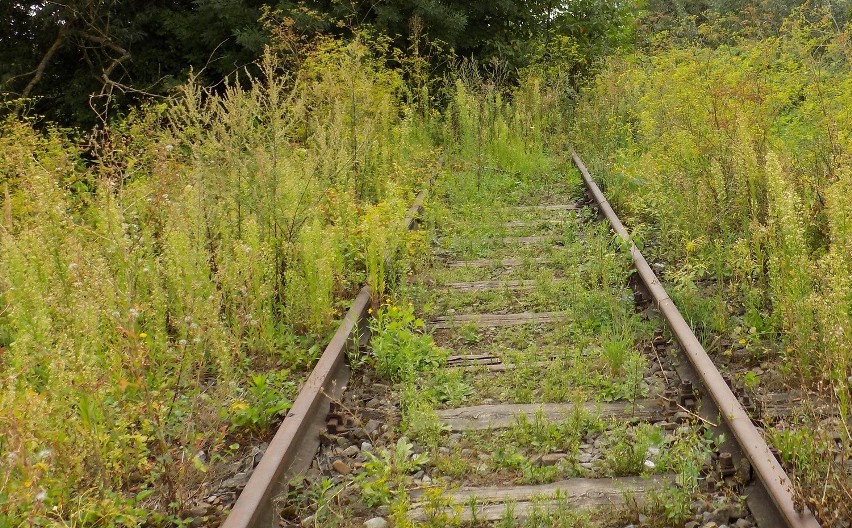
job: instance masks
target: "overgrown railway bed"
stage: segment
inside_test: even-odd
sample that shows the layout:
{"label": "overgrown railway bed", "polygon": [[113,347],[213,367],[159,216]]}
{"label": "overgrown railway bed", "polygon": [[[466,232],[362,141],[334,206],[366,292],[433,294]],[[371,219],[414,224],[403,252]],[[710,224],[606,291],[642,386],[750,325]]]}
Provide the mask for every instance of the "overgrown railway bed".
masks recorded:
{"label": "overgrown railway bed", "polygon": [[[382,306],[378,322],[369,322],[371,299],[367,287],[361,292],[223,525],[227,528],[282,526],[552,526],[656,526],[819,527],[811,513],[796,508],[789,479],[763,438],[758,425],[784,414],[786,394],[754,396],[715,367],[575,153],[572,158],[584,180],[585,198],[578,184],[553,181],[541,186],[520,185],[509,207],[488,207],[479,184],[439,184],[434,194],[455,206],[427,208],[425,216],[435,224],[434,263],[403,288],[403,306]],[[359,368],[351,378],[348,363],[359,363],[374,352],[377,369]],[[424,200],[422,193],[410,212],[409,228],[414,228]],[[407,302],[411,302],[432,338],[425,338]]]}

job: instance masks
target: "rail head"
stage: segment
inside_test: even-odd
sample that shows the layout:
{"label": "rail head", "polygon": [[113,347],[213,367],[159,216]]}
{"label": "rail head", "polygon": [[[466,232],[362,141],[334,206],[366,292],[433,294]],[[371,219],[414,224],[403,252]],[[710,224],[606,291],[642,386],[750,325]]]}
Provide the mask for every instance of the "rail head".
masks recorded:
{"label": "rail head", "polygon": [[572,149],[572,158],[581,174],[587,189],[614,230],[629,246],[635,269],[673,333],[675,337],[715,403],[727,426],[734,436],[780,516],[789,528],[819,528],[819,523],[808,509],[798,510],[794,499],[792,482],[773,454],[748,414],[732,391],[687,323],[637,246],[633,243],[627,231],[577,153]]}

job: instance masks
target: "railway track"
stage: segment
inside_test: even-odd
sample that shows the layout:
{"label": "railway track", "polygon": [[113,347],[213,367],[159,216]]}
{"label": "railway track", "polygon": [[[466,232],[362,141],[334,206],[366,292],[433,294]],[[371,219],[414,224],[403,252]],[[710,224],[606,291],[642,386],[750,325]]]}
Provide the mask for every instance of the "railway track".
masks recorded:
{"label": "railway track", "polygon": [[[626,526],[636,522],[663,526],[679,505],[690,508],[681,521],[686,526],[819,527],[811,513],[796,508],[790,481],[751,418],[763,407],[719,373],[575,152],[572,157],[583,178],[587,197],[579,201],[561,186],[479,218],[491,220],[478,247],[463,238],[479,230],[467,225],[439,252],[434,272],[410,287],[409,296],[418,306],[436,343],[448,352],[433,373],[423,372],[413,386],[430,402],[419,415],[410,410],[417,397],[401,402],[388,383],[367,371],[352,377],[346,359],[347,351],[365,350],[369,343],[370,289],[362,289],[225,521],[224,528],[327,525],[321,514],[335,508],[314,501],[309,512],[292,506],[319,487],[338,510],[334,525],[380,527],[402,518],[419,525],[521,525],[533,518],[541,527],[580,519],[597,525]],[[399,486],[374,501],[379,479],[362,476],[382,461]],[[408,228],[415,228],[425,197],[421,192],[409,213]],[[628,290],[624,282],[627,254],[635,271]],[[604,218],[622,242],[615,248]],[[401,434],[415,432],[414,442]]]}

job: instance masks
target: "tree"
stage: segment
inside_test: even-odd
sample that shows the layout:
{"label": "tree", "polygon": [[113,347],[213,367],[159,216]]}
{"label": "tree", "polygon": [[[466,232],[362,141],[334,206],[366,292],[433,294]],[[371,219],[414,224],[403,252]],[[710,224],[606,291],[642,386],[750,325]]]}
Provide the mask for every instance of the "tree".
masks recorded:
{"label": "tree", "polygon": [[154,0],[143,2],[131,0],[71,0],[53,1],[31,0],[4,4],[0,16],[9,21],[0,31],[0,88],[7,93],[6,98],[36,98],[33,105],[35,111],[63,123],[92,124],[96,115],[105,118],[113,105],[130,103],[143,96],[167,93],[171,87],[183,81],[190,68],[203,69],[207,79],[217,80],[254,60],[262,48],[265,36],[259,24],[261,2],[240,0]]}
{"label": "tree", "polygon": [[[486,64],[496,57],[511,70],[539,60],[547,60],[555,42],[568,41],[579,57],[577,71],[586,70],[593,58],[611,49],[624,28],[624,14],[630,10],[624,2],[601,0],[494,0],[482,3],[459,0],[279,0],[275,2],[257,0],[25,0],[13,0],[0,5],[0,16],[9,23],[0,26],[0,92],[5,92],[4,99],[33,98],[27,103],[33,112],[61,123],[88,126],[112,116],[114,108],[123,108],[144,97],[161,96],[185,80],[191,68],[206,84],[216,83],[256,61],[269,37],[261,19],[264,12],[273,12],[294,21],[294,30],[306,33],[325,32],[346,36],[368,27],[391,37],[398,48],[407,51],[422,35],[432,41],[442,41],[460,57],[474,58]],[[412,20],[419,20],[416,37],[410,31]]]}

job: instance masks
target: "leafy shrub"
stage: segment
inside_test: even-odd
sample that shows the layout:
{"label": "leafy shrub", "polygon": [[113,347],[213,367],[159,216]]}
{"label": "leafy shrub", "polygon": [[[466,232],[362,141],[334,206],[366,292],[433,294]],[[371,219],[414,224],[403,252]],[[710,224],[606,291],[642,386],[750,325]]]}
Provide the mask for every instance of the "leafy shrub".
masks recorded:
{"label": "leafy shrub", "polygon": [[[850,27],[837,27],[830,16],[816,17],[816,6],[793,12],[776,37],[720,39],[731,44],[714,47],[693,44],[666,47],[609,59],[609,64],[581,98],[572,131],[576,145],[606,189],[607,196],[627,223],[652,232],[646,252],[665,265],[664,277],[694,325],[711,344],[723,337],[746,351],[781,363],[789,381],[819,392],[840,412],[839,423],[847,423],[850,415],[852,348],[852,304],[849,194],[852,171],[852,121],[848,119],[852,101],[852,78],[848,49]],[[809,491],[823,485],[807,467],[807,458],[789,459],[799,473],[805,502],[828,519],[847,505],[838,499],[849,492],[847,469],[834,467],[832,489],[846,490],[827,497]],[[840,431],[846,456],[852,441],[849,430]],[[713,25],[700,28],[704,35],[713,35]],[[819,416],[810,417],[818,429]]]}
{"label": "leafy shrub", "polygon": [[437,369],[443,365],[447,356],[446,352],[435,345],[430,335],[421,332],[425,323],[414,316],[412,306],[398,306],[389,303],[377,311],[370,324],[371,334],[371,347],[375,356],[377,372],[388,380],[412,382],[420,372]]}
{"label": "leafy shrub", "polygon": [[[300,70],[286,74],[274,49],[258,65],[261,76],[213,92],[189,81],[178,97],[134,112],[124,121],[90,136],[86,145],[66,130],[39,133],[25,120],[6,119],[0,127],[0,377],[0,524],[140,525],[177,523],[199,490],[209,485],[198,452],[215,461],[230,456],[231,436],[259,433],[289,404],[294,388],[316,355],[316,342],[323,339],[368,269],[362,225],[378,206],[381,220],[400,224],[408,201],[434,165],[435,150],[403,103],[401,73],[381,64],[382,44],[370,49],[356,38],[353,42],[324,40],[305,52]],[[385,233],[385,247],[405,247],[396,230]]]}

